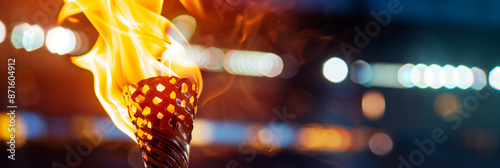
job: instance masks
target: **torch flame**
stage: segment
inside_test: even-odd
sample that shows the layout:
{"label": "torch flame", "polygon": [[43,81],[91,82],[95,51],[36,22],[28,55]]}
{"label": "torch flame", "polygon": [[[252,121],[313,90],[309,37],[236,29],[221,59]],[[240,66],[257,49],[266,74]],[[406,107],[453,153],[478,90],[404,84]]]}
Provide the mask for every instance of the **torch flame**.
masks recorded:
{"label": "torch flame", "polygon": [[176,41],[166,32],[167,28],[182,36],[169,20],[160,15],[163,4],[163,0],[67,0],[60,13],[58,20],[58,25],[72,15],[83,12],[100,34],[93,48],[86,54],[72,59],[73,63],[92,72],[94,76],[94,85],[96,95],[116,126],[130,137],[135,140],[132,124],[127,111],[127,107],[122,96],[122,90],[124,86],[137,83],[141,80],[158,76],[176,76],[182,78],[187,78],[193,82],[201,89],[202,84],[200,68],[186,58],[186,50],[191,49],[186,41]]}

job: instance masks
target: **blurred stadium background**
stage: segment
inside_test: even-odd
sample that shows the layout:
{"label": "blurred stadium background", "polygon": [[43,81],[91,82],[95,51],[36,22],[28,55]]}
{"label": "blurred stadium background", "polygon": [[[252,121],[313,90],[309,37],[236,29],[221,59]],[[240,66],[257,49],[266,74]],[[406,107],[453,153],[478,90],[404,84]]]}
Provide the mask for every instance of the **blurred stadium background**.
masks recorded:
{"label": "blurred stadium background", "polygon": [[[348,167],[496,167],[500,166],[499,144],[500,120],[500,56],[500,1],[446,0],[298,0],[294,1],[260,0],[249,1],[247,5],[233,5],[237,1],[200,0],[208,14],[201,16],[188,12],[178,0],[165,0],[163,15],[172,21],[191,42],[193,50],[188,56],[202,68],[205,85],[193,135],[190,167],[312,167]],[[62,0],[0,1],[0,48],[2,60],[16,58],[17,99],[18,103],[16,161],[7,161],[6,143],[2,145],[1,167],[53,167],[56,162],[68,167],[142,167],[136,144],[115,127],[96,98],[93,89],[92,74],[71,64],[69,57],[87,52],[97,37],[97,33],[81,13],[59,27],[55,24],[57,13],[62,5]],[[371,13],[387,10],[387,3],[400,3],[401,12],[391,15],[385,27]],[[7,142],[9,115],[0,114],[0,139]],[[434,138],[436,130],[442,130],[447,139],[442,143],[435,142],[418,145]],[[220,18],[217,12],[217,4],[228,9]],[[7,63],[1,63],[1,74],[7,74]],[[79,155],[80,159],[67,161],[68,155]],[[1,96],[2,107],[7,106],[7,96]],[[7,82],[1,82],[0,88],[7,88]]]}

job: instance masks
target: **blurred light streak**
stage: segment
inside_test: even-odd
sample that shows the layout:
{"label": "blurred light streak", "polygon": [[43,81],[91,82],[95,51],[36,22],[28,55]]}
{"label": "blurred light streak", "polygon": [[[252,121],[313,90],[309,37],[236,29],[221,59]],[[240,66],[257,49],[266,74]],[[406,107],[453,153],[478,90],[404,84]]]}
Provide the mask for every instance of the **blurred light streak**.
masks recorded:
{"label": "blurred light streak", "polygon": [[215,47],[211,47],[207,48],[203,46],[199,45],[191,45],[191,49],[187,51],[187,57],[199,66],[201,69],[209,71],[222,71],[224,68],[224,53],[225,52],[220,49]]}
{"label": "blurred light streak", "polygon": [[344,129],[339,127],[333,126],[325,126],[317,124],[309,124],[304,127],[298,130],[297,137],[297,146],[299,150],[308,151],[313,151],[336,152],[342,152],[352,148],[352,139],[349,133]]}
{"label": "blurred light streak", "polygon": [[8,131],[8,127],[10,123],[10,119],[11,119],[9,115],[5,115],[8,113],[6,112],[1,112],[0,119],[0,129],[3,131],[0,131],[0,139],[3,140],[7,141],[11,138],[9,137],[11,133]]}
{"label": "blurred light streak", "polygon": [[19,115],[16,119],[16,127],[15,125],[16,130],[15,131],[16,147],[20,147],[24,146],[24,145],[28,139],[27,136],[27,122],[24,117],[23,115]]}
{"label": "blurred light streak", "polygon": [[48,31],[47,35],[46,44],[47,49],[52,53],[56,53],[60,55],[66,54],[69,53],[75,49],[77,40],[75,35],[71,30],[61,27],[55,27]]}
{"label": "blurred light streak", "polygon": [[275,146],[273,147],[279,146],[279,145],[278,141],[276,141],[277,139],[270,129],[268,127],[264,127],[260,129],[257,132],[257,137],[259,141],[260,142],[266,145],[271,146]]}
{"label": "blurred light streak", "polygon": [[[275,77],[286,78],[291,78],[296,74],[299,68],[299,64],[295,57],[284,54],[283,58],[275,54],[266,52],[238,50],[230,50],[213,47],[206,47],[199,45],[191,45],[189,49],[187,49],[187,57],[199,66],[201,70],[218,72],[224,70],[231,74],[240,75],[261,77],[265,76],[271,78]],[[285,62],[287,66],[285,70]]]}
{"label": "blurred light streak", "polygon": [[372,76],[372,69],[370,65],[366,62],[362,60],[359,60],[351,64],[350,68],[351,74],[350,72],[350,77],[353,82],[360,84],[364,84],[371,80]]}
{"label": "blurred light streak", "polygon": [[[90,45],[89,40],[86,34],[80,31],[74,31],[67,29],[70,33],[74,34],[75,38],[75,46],[69,53],[69,54],[74,55],[81,55],[88,52],[90,48]],[[72,45],[71,42],[69,46],[68,44],[68,49],[66,50],[70,50]],[[71,40],[71,35],[70,38]]]}
{"label": "blurred light streak", "polygon": [[46,124],[42,118],[37,114],[33,112],[29,112],[23,111],[22,110],[21,115],[26,124],[26,138],[32,140],[40,139],[41,138],[45,135],[47,130],[46,125]]}
{"label": "blurred light streak", "polygon": [[347,128],[339,127],[338,126],[337,130],[340,134],[343,139],[340,147],[341,150],[346,151],[352,150],[355,147],[353,147],[355,139],[352,136],[352,135],[351,131],[346,129]]}
{"label": "blurred light streak", "polygon": [[[242,144],[253,147],[260,152],[268,153],[271,151],[278,151],[282,148],[297,150],[323,152],[332,152],[359,151],[367,148],[361,147],[359,143],[367,144],[369,133],[375,131],[371,129],[361,128],[347,129],[341,126],[330,125],[326,124],[310,124],[303,126],[293,126],[281,122],[269,123],[242,122],[240,121],[224,121],[201,119],[197,119],[195,123],[191,145],[198,146],[215,145],[233,147],[235,148]],[[54,140],[58,141],[65,140],[81,140],[85,139],[90,141],[97,146],[104,144],[124,142],[131,142],[127,135],[117,129],[109,118],[98,116],[75,116],[70,118],[66,117],[46,117],[34,112],[23,112],[18,121],[19,128],[25,131],[20,137],[30,141],[35,140]],[[6,126],[5,122],[9,122],[9,115],[0,115],[0,126]],[[0,134],[0,139],[5,139],[9,135],[3,135],[7,132],[3,130]]]}
{"label": "blurred light streak", "polygon": [[398,80],[400,84],[407,88],[411,88],[415,86],[415,85],[411,80],[411,75],[412,69],[416,66],[412,64],[406,64],[402,66],[401,66],[399,70],[398,71]]}
{"label": "blurred light streak", "polygon": [[287,147],[288,147],[293,144],[294,141],[296,137],[295,138],[295,133],[293,129],[287,124],[281,123],[274,123],[274,125],[269,126],[271,132],[274,136],[273,144],[276,146]]}
{"label": "blurred light streak", "polygon": [[453,73],[453,81],[457,86],[458,88],[463,89],[467,89],[472,86],[474,79],[473,73],[472,73],[471,69],[466,66],[462,65],[461,65],[457,67]]}
{"label": "blurred light streak", "polygon": [[16,49],[20,49],[24,47],[23,44],[23,38],[25,31],[31,26],[27,23],[20,23],[13,28],[11,36],[11,42]]}
{"label": "blurred light streak", "polygon": [[[206,47],[198,45],[193,45],[184,47],[188,48],[187,51],[187,57],[197,64],[202,70],[211,71],[220,71],[225,70],[231,74],[262,77],[264,76],[272,78],[281,74],[284,68],[284,64],[282,58],[272,53],[254,51],[232,50],[224,51],[223,49],[212,47]],[[171,21],[177,29],[171,28],[167,30],[168,35],[177,40],[182,42],[185,38],[188,42],[196,30],[197,23],[195,18],[189,15],[179,15]],[[183,37],[179,37],[181,33]],[[176,32],[178,30],[180,34]]]}
{"label": "blurred light streak", "polygon": [[372,70],[372,76],[371,80],[370,80],[363,85],[369,87],[375,86],[378,87],[401,88],[404,88],[404,86],[400,84],[398,76],[399,76],[399,71],[402,65],[398,64],[393,64],[377,63],[373,63],[371,64]]}
{"label": "blurred light streak", "polygon": [[209,47],[203,51],[204,55],[208,56],[208,59],[206,63],[205,61],[206,66],[205,67],[206,69],[204,70],[213,71],[222,71],[224,68],[224,53],[221,49],[214,47]]}
{"label": "blurred light streak", "polygon": [[[12,139],[16,140],[15,141],[15,147],[18,148],[23,147],[27,139],[27,133],[26,123],[27,123],[24,117],[18,113],[15,114],[15,118],[11,118],[11,115],[8,114],[8,112],[0,112],[0,141],[1,139],[4,143],[8,142]],[[5,143],[6,147],[10,145]],[[10,136],[14,135],[15,137],[13,138]]]}
{"label": "blurred light streak", "polygon": [[323,75],[330,81],[334,83],[339,83],[343,81],[346,77],[348,73],[348,68],[346,63],[341,59],[337,57],[333,57],[324,63],[323,68]]}
{"label": "blurred light streak", "polygon": [[4,24],[1,20],[0,22],[0,43],[1,43],[5,40],[6,34],[6,29]]}
{"label": "blurred light streak", "polygon": [[356,75],[351,74],[351,79],[356,83],[360,83],[357,76],[362,73],[360,69],[366,69],[369,65],[371,68],[371,79],[367,82],[361,84],[367,87],[372,87],[374,86],[379,87],[402,88],[411,88],[415,86],[422,89],[428,88],[437,89],[444,87],[451,89],[458,87],[461,89],[466,89],[471,88],[477,90],[481,90],[486,84],[486,75],[482,69],[476,67],[470,68],[466,66],[462,65],[455,67],[451,65],[446,65],[442,67],[433,63],[429,66],[420,63],[416,65],[410,64],[401,65],[399,64],[372,63],[367,65],[362,62],[356,61],[351,67]]}
{"label": "blurred light streak", "polygon": [[484,88],[487,84],[487,78],[485,72],[481,69],[476,67],[472,67],[471,70],[473,74],[474,78],[473,83],[471,87],[472,88],[476,90],[480,90]]}
{"label": "blurred light streak", "polygon": [[283,67],[283,62],[281,58],[275,54],[271,53],[254,51],[235,50],[231,50],[225,53],[225,60],[224,67],[226,71],[232,74],[242,75],[263,77],[264,76],[272,78],[277,76],[282,73]]}
{"label": "blurred light streak", "polygon": [[498,66],[496,67],[490,71],[489,76],[489,83],[491,87],[497,90],[500,90],[500,66]]}
{"label": "blurred light streak", "polygon": [[322,127],[309,124],[311,125],[304,127],[306,128],[301,128],[298,132],[298,139],[299,149],[304,150],[319,150],[320,148],[321,142],[319,141],[322,141],[323,137],[319,137],[322,135],[319,135],[320,129],[324,129]]}
{"label": "blurred light streak", "polygon": [[333,128],[326,128],[323,133],[324,139],[326,142],[322,142],[326,145],[323,146],[326,147],[327,150],[329,150],[333,151],[341,149],[342,144],[344,140],[341,134],[337,129]]}
{"label": "blurred light streak", "polygon": [[90,118],[85,116],[74,116],[69,119],[69,120],[70,136],[75,139],[83,139],[85,138],[84,131],[88,131],[91,124],[92,123]]}
{"label": "blurred light streak", "polygon": [[45,38],[44,30],[38,25],[33,25],[26,29],[25,29],[22,40],[22,43],[26,51],[32,51],[41,48],[43,45]]}
{"label": "blurred light streak", "polygon": [[391,138],[385,133],[375,133],[375,134],[371,136],[368,142],[368,145],[370,149],[375,155],[379,155],[380,156],[388,154],[393,148],[393,143]]}
{"label": "blurred light streak", "polygon": [[214,134],[215,130],[213,122],[201,119],[198,119],[194,121],[194,125],[197,127],[194,127],[192,134],[192,139],[191,144],[197,146],[195,145],[201,146],[214,143]]}
{"label": "blurred light streak", "polygon": [[241,123],[233,122],[211,122],[213,123],[213,127],[215,127],[213,134],[213,143],[215,144],[219,144],[236,145],[242,142],[243,140],[244,135],[245,131],[245,125]]}
{"label": "blurred light streak", "polygon": [[205,54],[204,49],[205,51],[206,47],[199,45],[191,45],[191,49],[186,50],[187,58],[194,62],[195,63],[201,68],[207,68],[208,64],[207,66],[206,60],[211,56],[207,55],[203,55]]}
{"label": "blurred light streak", "polygon": [[362,98],[362,110],[363,114],[367,119],[372,120],[376,120],[380,119],[383,115],[385,111],[385,99],[382,93],[378,91],[374,90],[372,90],[365,93]]}

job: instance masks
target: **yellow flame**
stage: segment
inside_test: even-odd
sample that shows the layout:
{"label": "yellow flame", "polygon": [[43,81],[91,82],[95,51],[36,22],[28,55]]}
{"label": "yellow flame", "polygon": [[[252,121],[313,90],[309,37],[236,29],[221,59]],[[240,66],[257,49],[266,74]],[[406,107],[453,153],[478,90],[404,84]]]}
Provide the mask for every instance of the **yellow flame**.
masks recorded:
{"label": "yellow flame", "polygon": [[204,10],[203,8],[202,1],[200,0],[180,0],[180,1],[189,12],[190,13],[199,17],[201,17],[205,16]]}
{"label": "yellow flame", "polygon": [[157,76],[176,76],[182,78],[187,78],[197,83],[201,90],[202,85],[201,74],[198,67],[186,58],[186,50],[191,49],[186,41],[176,41],[165,31],[172,28],[177,35],[182,36],[169,20],[160,15],[163,4],[163,0],[67,0],[60,13],[58,19],[58,25],[72,15],[83,12],[100,34],[93,48],[86,54],[72,59],[73,63],[92,72],[94,76],[94,85],[96,95],[116,126],[122,131],[135,140],[131,121],[127,113],[127,108],[122,95],[122,88],[127,85],[136,83],[144,79]]}

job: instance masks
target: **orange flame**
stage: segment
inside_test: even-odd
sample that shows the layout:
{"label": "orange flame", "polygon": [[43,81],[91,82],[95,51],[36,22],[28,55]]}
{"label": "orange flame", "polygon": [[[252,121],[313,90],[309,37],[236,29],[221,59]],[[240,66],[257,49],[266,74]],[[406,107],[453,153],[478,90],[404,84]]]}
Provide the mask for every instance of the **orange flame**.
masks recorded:
{"label": "orange flame", "polygon": [[175,41],[165,30],[170,29],[180,37],[182,36],[174,25],[167,19],[160,15],[163,4],[163,0],[67,0],[60,13],[58,20],[58,25],[72,15],[83,12],[100,34],[93,48],[86,54],[72,59],[73,63],[92,72],[94,76],[95,93],[104,108],[119,129],[135,140],[131,121],[127,112],[127,107],[122,96],[122,88],[130,84],[134,84],[144,79],[157,76],[176,76],[182,78],[187,78],[193,82],[197,82],[200,89],[202,85],[200,69],[186,57],[186,50],[191,49],[186,41]]}

